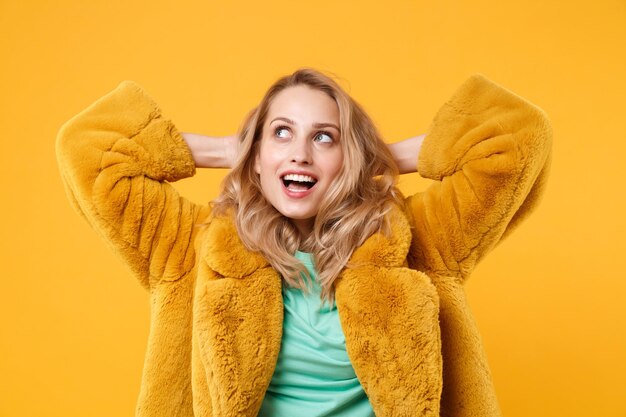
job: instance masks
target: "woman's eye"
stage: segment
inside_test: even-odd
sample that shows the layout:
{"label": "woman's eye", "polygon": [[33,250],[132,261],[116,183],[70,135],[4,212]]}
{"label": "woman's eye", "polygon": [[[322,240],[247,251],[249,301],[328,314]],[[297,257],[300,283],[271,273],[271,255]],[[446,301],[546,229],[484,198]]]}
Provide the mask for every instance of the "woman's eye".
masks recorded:
{"label": "woman's eye", "polygon": [[320,132],[315,136],[316,141],[324,143],[332,143],[333,141],[333,139],[331,135],[325,132]]}
{"label": "woman's eye", "polygon": [[289,134],[289,130],[285,127],[284,127],[280,126],[282,127],[277,127],[275,130],[275,135],[280,138],[287,138]]}

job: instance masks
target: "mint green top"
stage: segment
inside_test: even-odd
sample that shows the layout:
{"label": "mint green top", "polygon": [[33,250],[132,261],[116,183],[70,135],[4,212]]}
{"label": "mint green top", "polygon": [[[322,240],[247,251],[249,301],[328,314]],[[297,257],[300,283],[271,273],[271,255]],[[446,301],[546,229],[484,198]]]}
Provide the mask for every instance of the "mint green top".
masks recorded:
{"label": "mint green top", "polygon": [[276,367],[258,416],[263,417],[319,417],[326,416],[349,417],[373,417],[374,413],[347,355],[344,336],[339,320],[338,312],[335,304],[330,308],[327,302],[322,304],[320,296],[321,292],[311,254],[297,251],[295,257],[301,261],[315,280],[307,286],[312,290],[307,294],[297,288],[288,288],[283,285],[284,316],[282,341]]}

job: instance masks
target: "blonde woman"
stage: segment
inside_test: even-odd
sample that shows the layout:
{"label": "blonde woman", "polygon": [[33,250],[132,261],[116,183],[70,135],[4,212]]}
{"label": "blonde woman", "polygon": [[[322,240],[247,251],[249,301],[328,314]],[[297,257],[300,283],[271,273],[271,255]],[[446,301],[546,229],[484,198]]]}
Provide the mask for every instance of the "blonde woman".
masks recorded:
{"label": "blonde woman", "polygon": [[[56,144],[62,176],[74,206],[128,264],[150,295],[152,323],[137,411],[137,416],[496,416],[500,414],[479,334],[465,300],[463,285],[481,259],[535,207],[545,183],[550,163],[551,127],[542,110],[479,74],[466,80],[438,112],[426,134],[386,146],[368,114],[331,78],[313,69],[302,69],[278,80],[246,118],[237,136],[217,138],[181,132],[161,113],[156,103],[134,82],[125,82],[62,126]],[[230,167],[219,197],[209,205],[197,205],[179,196],[169,182],[194,175],[196,167]],[[406,198],[395,188],[398,174],[415,172],[434,181],[427,190]]]}

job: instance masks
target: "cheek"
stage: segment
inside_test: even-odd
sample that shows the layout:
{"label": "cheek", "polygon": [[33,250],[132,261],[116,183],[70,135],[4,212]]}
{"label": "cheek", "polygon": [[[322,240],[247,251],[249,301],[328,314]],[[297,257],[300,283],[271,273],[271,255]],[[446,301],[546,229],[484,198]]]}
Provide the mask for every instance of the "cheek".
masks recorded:
{"label": "cheek", "polygon": [[255,160],[254,168],[257,175],[262,173],[270,176],[275,174],[284,160],[285,156],[281,149],[270,146],[262,146]]}
{"label": "cheek", "polygon": [[329,158],[328,170],[333,173],[333,177],[337,177],[341,171],[342,167],[343,167],[344,163],[343,153],[340,152],[332,158]]}

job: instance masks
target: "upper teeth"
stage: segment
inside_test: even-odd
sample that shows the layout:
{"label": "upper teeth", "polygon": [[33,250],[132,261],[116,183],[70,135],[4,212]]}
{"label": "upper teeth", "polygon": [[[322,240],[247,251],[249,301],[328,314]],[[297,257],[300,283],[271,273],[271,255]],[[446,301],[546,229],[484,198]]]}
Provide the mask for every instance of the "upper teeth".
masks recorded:
{"label": "upper teeth", "polygon": [[313,177],[305,175],[292,174],[288,174],[283,177],[286,181],[287,180],[302,182],[316,182],[316,181]]}

